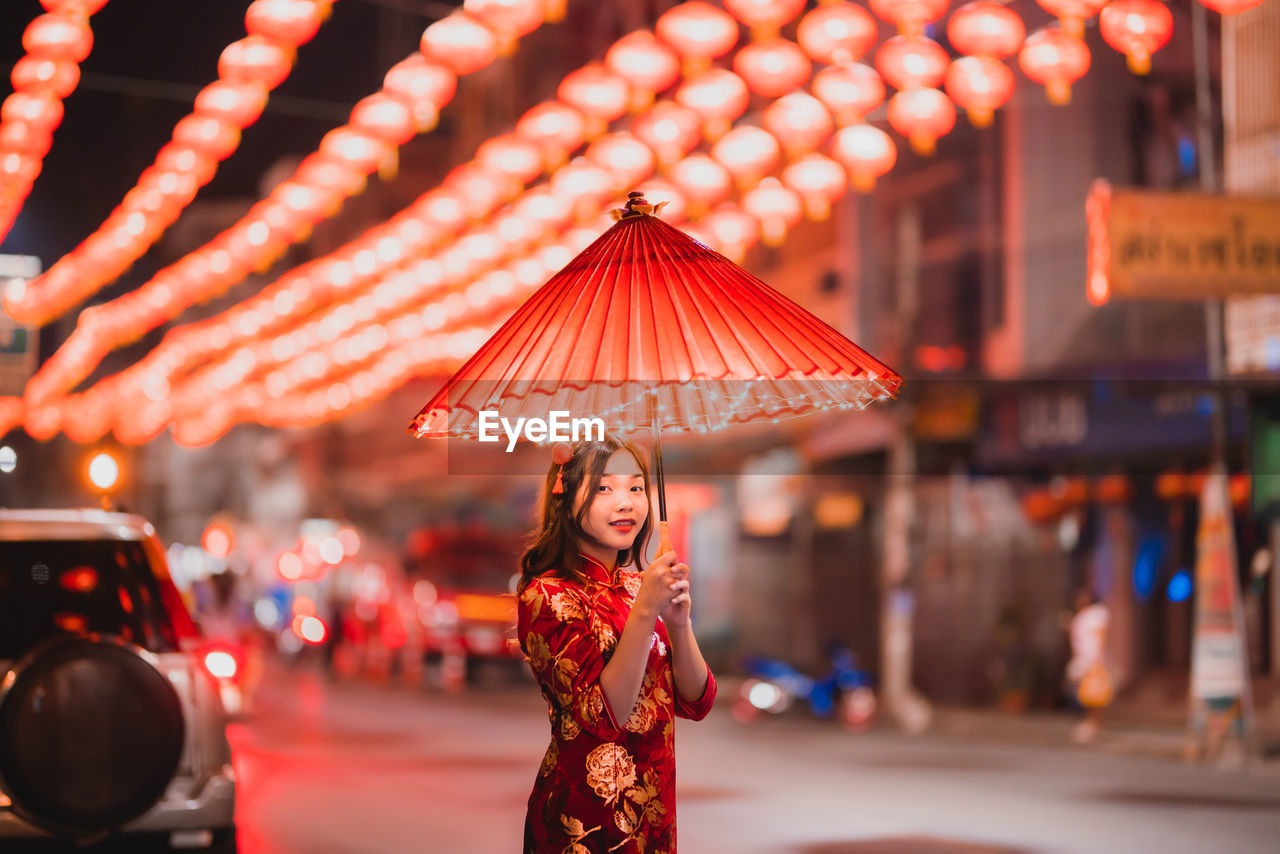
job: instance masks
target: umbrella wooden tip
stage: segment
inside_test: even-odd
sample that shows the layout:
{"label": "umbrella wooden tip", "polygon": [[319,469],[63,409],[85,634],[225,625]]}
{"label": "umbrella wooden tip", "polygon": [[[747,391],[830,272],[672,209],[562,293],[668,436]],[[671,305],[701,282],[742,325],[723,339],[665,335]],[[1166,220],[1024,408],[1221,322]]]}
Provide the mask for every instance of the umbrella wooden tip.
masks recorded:
{"label": "umbrella wooden tip", "polygon": [[657,215],[667,203],[666,201],[651,205],[644,197],[643,191],[631,191],[623,209],[613,211],[614,220],[619,221],[625,218],[634,217],[642,215]]}

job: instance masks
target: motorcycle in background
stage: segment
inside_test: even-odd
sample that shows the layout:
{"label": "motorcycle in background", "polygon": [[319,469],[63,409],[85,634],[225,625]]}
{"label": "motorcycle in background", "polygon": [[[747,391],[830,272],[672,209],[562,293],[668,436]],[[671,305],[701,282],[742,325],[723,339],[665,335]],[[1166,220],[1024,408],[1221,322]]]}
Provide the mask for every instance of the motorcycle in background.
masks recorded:
{"label": "motorcycle in background", "polygon": [[856,656],[847,648],[835,647],[830,654],[831,668],[824,674],[814,679],[784,662],[764,657],[749,657],[743,661],[743,669],[747,676],[732,709],[733,717],[743,723],[754,722],[764,713],[781,714],[796,704],[806,704],[813,715],[820,718],[836,718],[842,726],[851,731],[860,732],[869,728],[876,713],[876,700],[869,675],[858,666]]}

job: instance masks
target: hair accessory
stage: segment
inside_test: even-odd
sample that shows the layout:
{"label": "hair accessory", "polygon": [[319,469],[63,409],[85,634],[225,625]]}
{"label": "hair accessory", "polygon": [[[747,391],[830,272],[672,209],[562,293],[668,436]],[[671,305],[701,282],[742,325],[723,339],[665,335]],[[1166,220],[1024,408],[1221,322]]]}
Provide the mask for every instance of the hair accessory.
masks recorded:
{"label": "hair accessory", "polygon": [[562,477],[563,467],[572,457],[572,450],[569,445],[563,442],[557,442],[552,448],[552,462],[560,467],[557,473],[556,480],[551,492],[554,494],[563,494],[564,490]]}

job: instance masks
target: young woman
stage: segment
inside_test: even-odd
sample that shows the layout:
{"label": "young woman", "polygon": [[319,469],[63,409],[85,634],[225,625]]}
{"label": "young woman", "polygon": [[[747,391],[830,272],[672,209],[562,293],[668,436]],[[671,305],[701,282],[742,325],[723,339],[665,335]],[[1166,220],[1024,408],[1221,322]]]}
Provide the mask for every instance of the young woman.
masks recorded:
{"label": "young woman", "polygon": [[672,854],[676,851],[674,737],[674,716],[700,720],[710,712],[717,685],[699,650],[690,621],[689,568],[668,551],[640,570],[651,527],[648,496],[649,482],[644,456],[634,445],[609,437],[555,448],[542,503],[541,524],[523,558],[518,607],[518,636],[549,705],[552,737],[529,800],[524,835],[525,854],[640,854]]}

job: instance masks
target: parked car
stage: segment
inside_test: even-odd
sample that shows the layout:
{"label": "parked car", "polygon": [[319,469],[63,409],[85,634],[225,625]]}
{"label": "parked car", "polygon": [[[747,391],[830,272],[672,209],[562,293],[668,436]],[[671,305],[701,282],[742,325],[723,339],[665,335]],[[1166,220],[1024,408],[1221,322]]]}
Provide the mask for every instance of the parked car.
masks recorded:
{"label": "parked car", "polygon": [[60,838],[80,843],[108,840],[123,850],[137,850],[145,842],[222,854],[237,850],[233,818],[236,787],[217,680],[208,670],[206,648],[168,572],[164,550],[151,525],[139,516],[95,510],[0,510],[0,685],[0,850],[22,839]]}

